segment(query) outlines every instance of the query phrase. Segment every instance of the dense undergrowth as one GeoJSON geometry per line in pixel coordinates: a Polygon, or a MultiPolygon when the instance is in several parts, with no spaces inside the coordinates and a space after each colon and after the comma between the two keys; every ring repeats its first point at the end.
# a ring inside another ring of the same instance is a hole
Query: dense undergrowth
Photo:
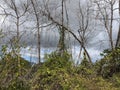
{"type": "Polygon", "coordinates": [[[76,65],[74,64],[71,55],[67,52],[63,52],[65,53],[60,54],[56,52],[51,53],[50,55],[46,55],[45,58],[45,62],[40,64],[35,64],[33,65],[27,61],[22,58],[18,57],[15,57],[11,56],[10,54],[4,55],[4,59],[3,57],[1,61],[0,59],[0,90],[120,90],[120,48],[118,48],[111,51],[110,50],[106,50],[102,53],[100,54],[104,57],[103,58],[92,65],[90,64],[85,56],[81,63],[82,64],[76,65]],[[18,58],[19,58],[20,62],[19,64],[18,62],[18,58]]]}

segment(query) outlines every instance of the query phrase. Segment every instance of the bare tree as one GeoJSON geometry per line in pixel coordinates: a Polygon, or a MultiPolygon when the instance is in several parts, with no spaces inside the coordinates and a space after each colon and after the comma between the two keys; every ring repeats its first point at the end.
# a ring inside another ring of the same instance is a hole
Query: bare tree
{"type": "Polygon", "coordinates": [[[65,31],[63,26],[64,22],[64,0],[62,0],[61,4],[62,6],[62,13],[61,11],[62,17],[62,26],[59,26],[60,34],[59,44],[57,45],[59,45],[59,49],[60,51],[64,51],[65,49],[65,31]]]}
{"type": "Polygon", "coordinates": [[[20,0],[20,2],[18,2],[15,0],[11,0],[7,1],[9,0],[4,0],[4,2],[8,9],[5,8],[1,6],[1,7],[3,10],[2,16],[3,15],[5,15],[9,17],[9,20],[11,20],[10,17],[12,17],[15,21],[14,22],[16,26],[16,34],[17,32],[16,37],[18,42],[21,40],[19,40],[21,36],[20,33],[20,26],[26,21],[24,20],[19,20],[22,19],[24,17],[27,12],[29,8],[29,5],[28,0],[23,2],[26,2],[24,3],[20,0]],[[19,3],[21,4],[16,4],[19,3]]]}
{"type": "MultiPolygon", "coordinates": [[[[13,54],[17,56],[19,70],[20,72],[20,65],[21,67],[20,63],[21,63],[19,56],[20,56],[20,46],[21,48],[20,44],[20,40],[22,36],[22,34],[20,32],[20,26],[24,24],[25,20],[22,19],[26,16],[26,15],[29,9],[29,5],[28,1],[30,0],[25,0],[24,2],[20,0],[19,1],[15,0],[3,0],[3,1],[5,5],[5,6],[0,5],[1,9],[2,7],[3,13],[2,11],[1,15],[4,15],[8,17],[10,21],[13,21],[15,25],[16,31],[15,30],[16,34],[16,35],[11,38],[10,41],[13,54]]],[[[10,37],[10,34],[9,35],[10,37]]]]}
{"type": "MultiPolygon", "coordinates": [[[[120,22],[119,23],[119,28],[117,37],[116,46],[117,47],[119,47],[120,45],[120,22]]],[[[119,18],[120,16],[120,0],[119,1],[119,18]]],[[[119,20],[120,21],[120,17],[119,20]]]]}
{"type": "MultiPolygon", "coordinates": [[[[85,44],[87,43],[87,39],[88,35],[87,34],[88,32],[90,19],[90,7],[88,6],[85,7],[87,8],[82,8],[81,3],[81,1],[79,1],[79,7],[78,16],[79,20],[78,18],[79,22],[79,30],[78,28],[79,39],[81,40],[81,44],[85,47],[85,44]]],[[[86,54],[87,53],[88,53],[86,49],[87,48],[84,49],[86,54]]],[[[81,54],[82,48],[81,46],[80,50],[80,54],[81,54]]],[[[88,56],[90,60],[90,56],[88,54],[88,56]]],[[[93,32],[91,31],[89,31],[89,32],[93,32]]]]}
{"type": "Polygon", "coordinates": [[[115,20],[114,17],[114,12],[116,9],[114,7],[115,3],[116,5],[117,0],[94,0],[94,2],[97,6],[97,10],[96,11],[98,12],[96,18],[97,19],[101,21],[104,26],[108,36],[111,49],[113,49],[115,46],[113,40],[113,21],[115,20]]]}
{"type": "Polygon", "coordinates": [[[37,40],[38,38],[37,42],[38,52],[38,59],[40,64],[41,60],[41,55],[40,57],[41,53],[41,48],[40,43],[41,45],[40,38],[40,12],[38,11],[40,11],[36,5],[37,3],[37,1],[33,0],[31,0],[32,5],[34,14],[35,14],[36,21],[37,33],[37,40]]]}
{"type": "Polygon", "coordinates": [[[80,7],[80,14],[82,14],[82,19],[81,17],[82,21],[81,22],[82,26],[81,24],[79,30],[72,30],[72,29],[62,22],[57,21],[54,17],[52,17],[51,13],[48,13],[50,12],[47,10],[45,11],[42,11],[43,16],[47,16],[45,17],[50,18],[48,19],[54,23],[52,24],[58,25],[56,26],[62,27],[64,31],[62,32],[66,32],[65,31],[70,33],[79,43],[82,48],[85,52],[87,56],[90,63],[92,63],[91,58],[85,46],[86,39],[85,41],[87,33],[86,32],[90,29],[88,29],[90,21],[89,23],[90,18],[89,20],[90,17],[89,16],[90,13],[89,12],[90,8],[89,10],[90,7],[89,7],[85,10],[88,10],[86,12],[86,16],[83,15],[82,12],[83,14],[82,7],[80,7]],[[76,31],[79,33],[79,37],[78,34],[76,34],[76,31]],[[48,12],[45,12],[47,11],[48,11],[48,12]]]}

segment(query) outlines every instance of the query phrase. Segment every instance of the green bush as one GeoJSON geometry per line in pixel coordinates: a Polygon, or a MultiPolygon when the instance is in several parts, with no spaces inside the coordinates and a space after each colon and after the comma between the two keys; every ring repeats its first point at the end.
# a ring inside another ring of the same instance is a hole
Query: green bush
{"type": "Polygon", "coordinates": [[[73,74],[75,75],[70,74],[63,68],[57,68],[53,70],[52,70],[48,68],[43,68],[45,69],[39,69],[39,70],[36,75],[36,77],[30,82],[32,82],[32,86],[31,90],[85,90],[81,82],[81,80],[79,76],[80,75],[73,74]]]}
{"type": "Polygon", "coordinates": [[[9,86],[5,89],[8,90],[30,90],[29,82],[28,84],[27,81],[26,81],[22,78],[15,78],[17,79],[13,79],[10,83],[9,86]]]}
{"type": "Polygon", "coordinates": [[[31,67],[31,64],[27,61],[20,57],[19,56],[20,64],[20,68],[18,65],[18,59],[17,61],[16,57],[12,57],[10,53],[8,54],[6,54],[2,59],[1,61],[0,59],[0,88],[3,88],[0,90],[4,90],[5,87],[5,90],[16,90],[16,89],[13,88],[18,88],[17,90],[25,90],[27,89],[23,89],[21,88],[26,88],[26,83],[27,81],[25,79],[25,75],[27,74],[31,67]]]}
{"type": "Polygon", "coordinates": [[[31,80],[32,88],[32,90],[77,90],[81,89],[79,90],[84,90],[81,83],[79,76],[79,75],[74,74],[72,70],[73,68],[72,69],[73,65],[72,67],[72,61],[70,61],[71,55],[66,52],[65,52],[61,55],[59,55],[59,54],[55,52],[49,55],[46,55],[46,60],[43,64],[35,74],[34,79],[31,80]]]}
{"type": "Polygon", "coordinates": [[[69,68],[70,70],[70,66],[71,68],[73,61],[72,63],[71,56],[68,52],[63,52],[65,53],[60,54],[56,52],[54,52],[48,55],[45,55],[45,60],[44,64],[45,66],[51,68],[49,69],[53,69],[57,67],[58,68],[69,68]]]}
{"type": "Polygon", "coordinates": [[[99,74],[106,78],[113,76],[114,73],[120,72],[120,48],[116,48],[112,50],[103,50],[105,51],[101,54],[103,57],[103,59],[99,60],[101,61],[96,62],[97,70],[98,74],[99,74]]]}
{"type": "Polygon", "coordinates": [[[93,67],[86,57],[85,53],[84,55],[84,58],[80,64],[81,65],[77,66],[76,70],[77,68],[76,73],[83,75],[82,76],[88,77],[92,75],[93,75],[94,71],[93,72],[93,67]]]}

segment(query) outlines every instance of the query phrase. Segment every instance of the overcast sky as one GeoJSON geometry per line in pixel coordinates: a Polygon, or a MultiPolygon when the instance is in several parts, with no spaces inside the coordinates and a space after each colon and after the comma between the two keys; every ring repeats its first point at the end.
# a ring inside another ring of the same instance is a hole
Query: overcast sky
{"type": "MultiPolygon", "coordinates": [[[[95,21],[91,21],[91,25],[89,29],[94,29],[88,36],[87,38],[88,42],[86,45],[89,53],[92,58],[93,62],[94,61],[100,58],[100,52],[101,52],[105,49],[109,48],[109,46],[107,36],[105,32],[104,33],[104,28],[102,28],[102,26],[95,27],[97,26],[94,25],[98,25],[97,24],[93,22],[95,21]]],[[[41,45],[43,48],[41,52],[42,52],[42,58],[44,54],[47,53],[52,52],[50,51],[54,50],[53,48],[57,48],[56,47],[58,43],[59,38],[59,34],[57,28],[51,27],[47,27],[49,28],[43,28],[41,33],[42,33],[41,37],[41,41],[42,45],[41,45]],[[52,48],[52,50],[50,49],[52,48]]],[[[26,49],[21,51],[25,58],[25,54],[27,56],[31,56],[31,52],[33,57],[37,57],[37,54],[35,49],[37,41],[35,31],[34,32],[34,33],[29,30],[31,28],[26,28],[28,27],[30,27],[34,25],[36,25],[31,22],[26,22],[25,26],[26,25],[27,27],[25,28],[22,28],[24,26],[21,26],[21,27],[21,29],[26,30],[25,34],[23,36],[22,41],[26,42],[27,46],[33,46],[30,52],[27,47],[26,49]],[[23,53],[24,52],[26,53],[23,53]]],[[[78,12],[78,1],[80,0],[66,0],[66,6],[68,11],[69,23],[69,27],[73,30],[78,30],[79,26],[79,21],[77,16],[78,12]]],[[[3,22],[4,18],[3,16],[0,16],[0,25],[4,30],[8,30],[8,26],[9,28],[9,30],[15,30],[14,26],[15,26],[11,20],[10,22],[10,18],[7,18],[5,22],[5,26],[4,24],[1,24],[3,22]]],[[[71,35],[71,42],[69,42],[70,43],[72,43],[72,53],[74,54],[74,58],[76,59],[75,57],[78,57],[79,51],[79,45],[71,35]]],[[[114,22],[113,29],[114,27],[113,33],[113,37],[114,41],[116,40],[118,28],[118,23],[119,22],[115,21],[114,22]]],[[[85,0],[83,0],[81,6],[84,9],[86,5],[85,0]]],[[[117,10],[114,14],[114,17],[118,17],[118,13],[117,10]]],[[[58,9],[57,13],[59,16],[60,12],[59,9],[58,9]]],[[[54,11],[50,14],[54,16],[55,16],[54,11]]],[[[58,0],[55,0],[54,4],[55,6],[55,3],[58,3],[58,0]]],[[[115,6],[116,7],[118,7],[117,3],[115,6]]],[[[61,17],[58,18],[57,16],[56,20],[57,20],[61,17]]],[[[68,38],[66,41],[68,43],[68,38]]],[[[54,10],[53,7],[52,9],[54,10]]],[[[53,4],[53,1],[52,2],[53,4]]],[[[9,38],[9,35],[8,36],[9,38]]]]}

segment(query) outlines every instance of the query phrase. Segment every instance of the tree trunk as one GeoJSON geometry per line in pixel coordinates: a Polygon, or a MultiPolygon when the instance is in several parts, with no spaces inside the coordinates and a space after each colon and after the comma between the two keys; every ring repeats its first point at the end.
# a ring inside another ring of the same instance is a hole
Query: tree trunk
{"type": "MultiPolygon", "coordinates": [[[[117,39],[116,43],[116,47],[119,47],[120,45],[120,22],[119,24],[119,29],[117,39]]],[[[120,15],[120,0],[119,1],[119,17],[120,15]]]]}
{"type": "Polygon", "coordinates": [[[39,15],[36,8],[33,0],[31,0],[31,1],[35,15],[36,21],[37,33],[37,43],[38,55],[38,61],[40,65],[41,59],[41,55],[40,57],[41,53],[41,49],[40,44],[41,46],[40,37],[40,27],[39,29],[40,24],[39,19],[39,15]]]}
{"type": "Polygon", "coordinates": [[[64,26],[64,0],[62,0],[62,13],[61,11],[62,17],[62,26],[59,26],[60,33],[59,31],[60,35],[60,37],[58,47],[60,52],[64,52],[65,50],[65,32],[63,24],[64,26]]]}

